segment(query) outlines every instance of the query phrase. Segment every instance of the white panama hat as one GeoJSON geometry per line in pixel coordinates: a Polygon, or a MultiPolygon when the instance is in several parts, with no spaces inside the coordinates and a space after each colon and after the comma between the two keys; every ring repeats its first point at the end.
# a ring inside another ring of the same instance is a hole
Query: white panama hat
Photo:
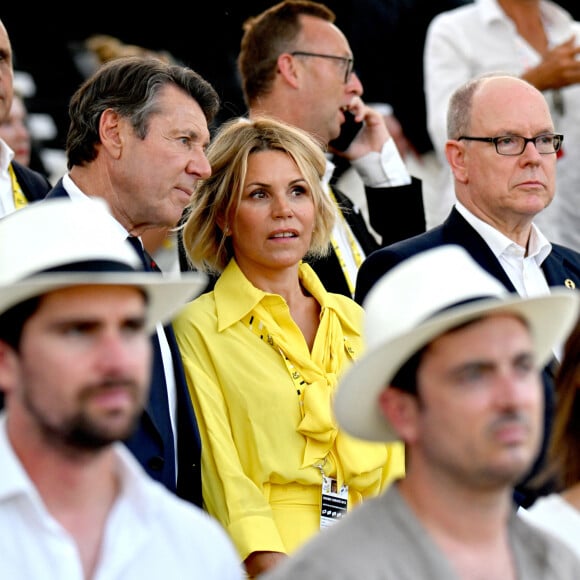
{"type": "Polygon", "coordinates": [[[385,389],[401,367],[411,356],[438,336],[465,322],[494,313],[509,312],[522,317],[530,326],[538,364],[543,365],[551,358],[553,348],[565,339],[576,322],[580,305],[580,293],[575,289],[552,288],[549,295],[526,298],[511,293],[496,279],[483,270],[461,246],[445,245],[418,254],[399,264],[377,281],[363,303],[365,350],[361,358],[352,365],[344,375],[338,386],[334,402],[335,415],[341,428],[358,438],[373,441],[396,441],[399,437],[379,409],[378,399],[381,391],[385,389]]]}
{"type": "Polygon", "coordinates": [[[141,288],[148,297],[146,328],[152,333],[157,322],[168,323],[185,302],[196,297],[206,285],[207,277],[199,272],[183,273],[180,278],[166,278],[160,273],[143,271],[140,258],[134,248],[124,240],[108,209],[107,204],[102,200],[81,201],[63,197],[34,202],[0,219],[0,315],[12,307],[28,299],[57,289],[80,285],[125,285],[141,288]]]}

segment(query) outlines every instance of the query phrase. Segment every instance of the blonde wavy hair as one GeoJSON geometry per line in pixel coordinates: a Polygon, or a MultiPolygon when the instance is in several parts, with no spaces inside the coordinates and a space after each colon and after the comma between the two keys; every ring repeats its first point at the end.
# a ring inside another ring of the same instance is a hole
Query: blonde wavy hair
{"type": "Polygon", "coordinates": [[[316,215],[310,247],[307,253],[308,257],[320,257],[329,254],[331,232],[334,225],[336,212],[332,201],[325,192],[321,181],[325,171],[326,159],[320,145],[308,134],[300,129],[272,118],[263,116],[255,119],[239,118],[231,119],[222,125],[208,146],[207,155],[212,171],[211,177],[200,180],[184,215],[184,220],[180,227],[185,254],[191,266],[198,270],[213,274],[221,273],[233,255],[231,243],[220,225],[234,219],[239,206],[246,177],[249,157],[254,153],[265,151],[283,151],[293,159],[311,191],[316,215]]]}

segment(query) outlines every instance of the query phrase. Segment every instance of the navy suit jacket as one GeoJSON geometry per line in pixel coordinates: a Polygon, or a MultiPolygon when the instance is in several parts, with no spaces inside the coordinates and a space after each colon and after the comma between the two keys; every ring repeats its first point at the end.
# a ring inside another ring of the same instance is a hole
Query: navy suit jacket
{"type": "MultiPolygon", "coordinates": [[[[174,435],[169,419],[169,412],[167,398],[162,390],[166,390],[165,382],[155,382],[155,377],[163,371],[154,367],[161,362],[155,357],[148,404],[142,414],[136,431],[125,443],[149,474],[179,496],[201,507],[202,503],[201,476],[201,440],[184,373],[181,357],[171,325],[166,325],[164,329],[171,351],[175,377],[177,404],[177,439],[179,443],[177,453],[177,486],[175,482],[174,435]]],[[[61,179],[45,198],[49,199],[68,196],[61,179]]]]}
{"type": "Polygon", "coordinates": [[[15,175],[24,195],[29,202],[32,202],[40,200],[44,198],[50,190],[52,186],[46,177],[40,173],[20,164],[13,160],[11,164],[15,175]]]}
{"type": "MultiPolygon", "coordinates": [[[[454,207],[444,223],[424,233],[382,248],[368,256],[361,266],[357,278],[355,300],[361,305],[368,292],[377,280],[396,265],[406,259],[425,250],[446,244],[456,244],[464,247],[481,267],[499,280],[511,292],[517,292],[500,263],[485,241],[454,207]]],[[[580,253],[553,243],[552,251],[541,266],[549,286],[565,286],[567,280],[572,281],[576,287],[580,287],[580,253]]]]}
{"type": "MultiPolygon", "coordinates": [[[[368,256],[359,269],[356,286],[355,299],[359,304],[363,304],[365,298],[372,287],[385,273],[404,260],[423,251],[446,244],[456,244],[464,247],[481,267],[496,278],[511,292],[517,292],[500,263],[485,241],[454,207],[444,223],[420,235],[401,241],[380,249],[368,256]]],[[[580,288],[580,253],[560,245],[552,244],[552,250],[541,266],[549,286],[569,286],[580,288]]],[[[530,473],[516,490],[516,500],[525,506],[533,502],[538,492],[529,489],[526,484],[538,471],[544,462],[553,421],[554,401],[554,367],[551,363],[543,371],[543,377],[545,396],[545,432],[543,445],[538,458],[530,473]]],[[[428,284],[429,280],[417,280],[417,284],[428,284]]]]}

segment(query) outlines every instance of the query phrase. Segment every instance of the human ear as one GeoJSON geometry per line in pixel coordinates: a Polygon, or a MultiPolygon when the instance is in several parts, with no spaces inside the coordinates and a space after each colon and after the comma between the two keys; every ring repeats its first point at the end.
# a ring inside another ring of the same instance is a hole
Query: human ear
{"type": "Polygon", "coordinates": [[[218,226],[222,231],[225,236],[227,236],[231,235],[231,228],[229,224],[227,219],[222,215],[221,215],[216,218],[216,222],[218,226]]]}
{"type": "Polygon", "coordinates": [[[417,431],[416,423],[417,425],[418,405],[417,396],[406,392],[392,386],[390,386],[382,391],[379,396],[379,407],[383,415],[404,442],[409,442],[415,439],[417,431]]]}
{"type": "Polygon", "coordinates": [[[277,64],[277,68],[278,72],[284,79],[289,84],[294,87],[298,86],[298,69],[296,65],[296,60],[291,54],[287,53],[283,53],[278,57],[277,64]]]}
{"type": "Polygon", "coordinates": [[[467,183],[468,178],[468,174],[466,162],[465,147],[463,142],[455,140],[447,140],[445,147],[445,154],[449,165],[454,175],[456,180],[462,183],[467,183]]]}
{"type": "Polygon", "coordinates": [[[7,343],[1,340],[0,341],[0,392],[4,392],[6,394],[14,390],[18,373],[18,355],[14,349],[7,343]]]}
{"type": "Polygon", "coordinates": [[[112,109],[106,109],[101,115],[99,122],[99,136],[103,147],[117,160],[122,152],[123,144],[123,125],[128,123],[119,116],[117,112],[112,109]]]}

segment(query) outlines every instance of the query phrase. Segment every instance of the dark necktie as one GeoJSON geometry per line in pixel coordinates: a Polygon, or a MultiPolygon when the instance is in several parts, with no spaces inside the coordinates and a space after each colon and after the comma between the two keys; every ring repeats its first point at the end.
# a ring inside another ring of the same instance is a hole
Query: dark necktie
{"type": "Polygon", "coordinates": [[[133,247],[137,253],[140,257],[145,271],[155,271],[159,272],[160,270],[156,263],[148,253],[144,250],[142,243],[138,237],[129,235],[126,239],[133,247]]]}

